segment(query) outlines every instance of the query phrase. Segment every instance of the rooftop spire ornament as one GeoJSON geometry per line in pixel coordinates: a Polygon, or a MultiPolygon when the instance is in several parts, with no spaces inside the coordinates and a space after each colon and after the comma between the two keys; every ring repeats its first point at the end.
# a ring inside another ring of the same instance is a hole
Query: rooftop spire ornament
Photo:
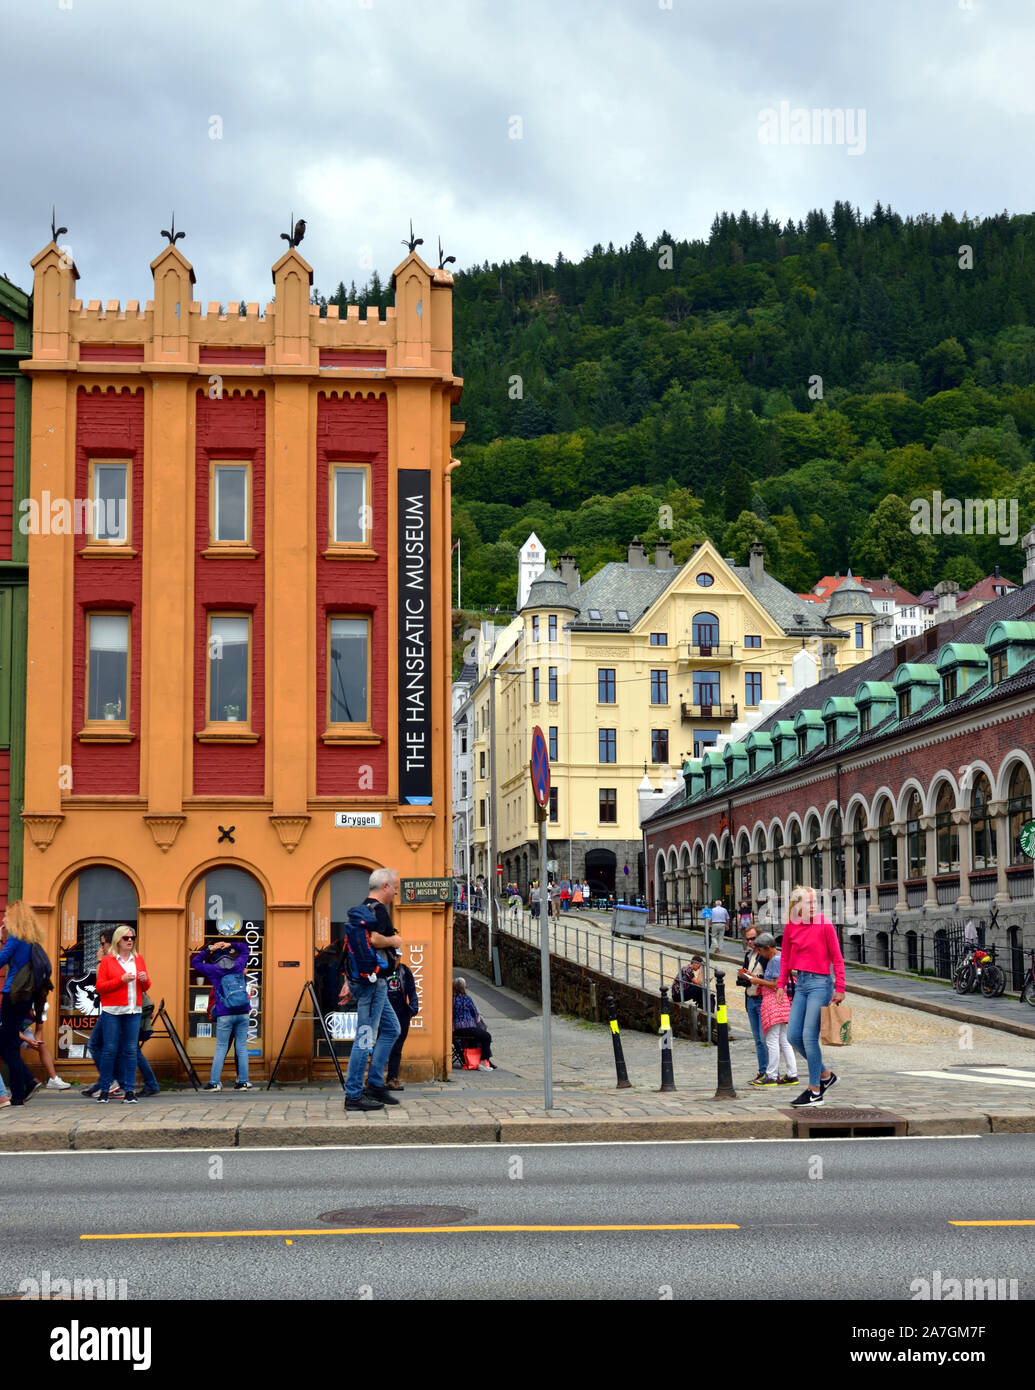
{"type": "Polygon", "coordinates": [[[438,241],[439,260],[438,265],[438,269],[445,269],[446,265],[456,262],[456,257],[452,255],[444,258],[441,245],[441,239],[439,236],[438,241]]]}
{"type": "Polygon", "coordinates": [[[67,234],[68,228],[63,226],[57,228],[56,223],[55,208],[52,204],[52,219],[51,224],[52,240],[56,243],[59,236],[67,234]]]}
{"type": "Polygon", "coordinates": [[[185,233],[181,231],[177,232],[175,228],[175,215],[173,211],[171,222],[171,231],[162,229],[161,235],[167,238],[171,246],[175,246],[177,240],[185,238],[185,233]]]}
{"type": "Polygon", "coordinates": [[[306,223],[304,219],[300,219],[295,223],[292,212],[290,221],[293,222],[293,233],[284,233],[280,234],[280,238],[286,240],[291,249],[297,248],[298,245],[304,237],[306,229],[306,223]]]}
{"type": "Polygon", "coordinates": [[[410,235],[408,240],[404,239],[401,244],[406,245],[410,253],[413,253],[417,246],[423,245],[423,239],[414,237],[411,217],[410,222],[410,235]]]}

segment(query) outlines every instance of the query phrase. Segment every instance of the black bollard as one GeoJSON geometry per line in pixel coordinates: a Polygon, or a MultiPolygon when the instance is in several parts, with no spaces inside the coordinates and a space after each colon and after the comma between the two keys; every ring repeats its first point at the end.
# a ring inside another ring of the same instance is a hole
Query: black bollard
{"type": "Polygon", "coordinates": [[[662,986],[660,990],[661,996],[661,1018],[660,1022],[661,1044],[661,1092],[670,1092],[676,1090],[673,1071],[672,1042],[672,1031],[670,1018],[668,1010],[668,987],[662,986]]]}
{"type": "Polygon", "coordinates": [[[617,1089],[630,1088],[631,1084],[628,1078],[625,1060],[621,1041],[614,996],[610,994],[607,997],[607,1003],[617,1076],[617,1089]]]}
{"type": "Polygon", "coordinates": [[[716,969],[714,973],[716,993],[717,1061],[718,1074],[715,1098],[738,1098],[733,1083],[732,1070],[729,1046],[729,1036],[725,995],[725,972],[716,969]]]}

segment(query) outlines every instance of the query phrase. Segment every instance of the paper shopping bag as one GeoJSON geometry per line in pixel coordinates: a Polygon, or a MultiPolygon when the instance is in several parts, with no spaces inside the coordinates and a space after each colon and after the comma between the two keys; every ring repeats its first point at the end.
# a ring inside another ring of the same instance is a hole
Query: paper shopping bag
{"type": "Polygon", "coordinates": [[[852,1043],[852,1009],[843,1003],[828,1005],[822,1009],[820,1040],[823,1046],[846,1046],[852,1043]]]}

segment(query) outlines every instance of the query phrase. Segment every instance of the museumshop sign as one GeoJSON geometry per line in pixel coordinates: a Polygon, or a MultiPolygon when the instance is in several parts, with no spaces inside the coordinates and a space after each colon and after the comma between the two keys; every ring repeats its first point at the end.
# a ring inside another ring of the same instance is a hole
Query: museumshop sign
{"type": "Polygon", "coordinates": [[[448,877],[437,877],[433,878],[407,878],[401,880],[399,900],[400,904],[444,904],[452,901],[453,889],[453,880],[448,877]]]}
{"type": "Polygon", "coordinates": [[[398,473],[399,705],[399,802],[412,805],[429,805],[432,800],[431,749],[432,682],[430,473],[425,470],[400,469],[398,473]]]}
{"type": "Polygon", "coordinates": [[[334,820],[335,828],[382,828],[382,812],[376,812],[340,811],[335,813],[334,820]]]}

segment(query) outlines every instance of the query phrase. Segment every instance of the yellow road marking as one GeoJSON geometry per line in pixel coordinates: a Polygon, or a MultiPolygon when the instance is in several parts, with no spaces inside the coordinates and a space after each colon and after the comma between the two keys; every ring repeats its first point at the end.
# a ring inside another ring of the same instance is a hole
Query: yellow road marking
{"type": "Polygon", "coordinates": [[[84,1240],[136,1240],[253,1237],[289,1237],[327,1235],[360,1235],[510,1233],[682,1231],[707,1230],[739,1230],[739,1225],[727,1223],[664,1224],[548,1225],[510,1225],[370,1227],[281,1230],[260,1229],[252,1230],[85,1234],[79,1237],[84,1240]]]}
{"type": "Polygon", "coordinates": [[[956,1226],[979,1227],[1022,1226],[1035,1226],[1035,1219],[1007,1219],[1003,1220],[951,1220],[947,1223],[956,1226]]]}

